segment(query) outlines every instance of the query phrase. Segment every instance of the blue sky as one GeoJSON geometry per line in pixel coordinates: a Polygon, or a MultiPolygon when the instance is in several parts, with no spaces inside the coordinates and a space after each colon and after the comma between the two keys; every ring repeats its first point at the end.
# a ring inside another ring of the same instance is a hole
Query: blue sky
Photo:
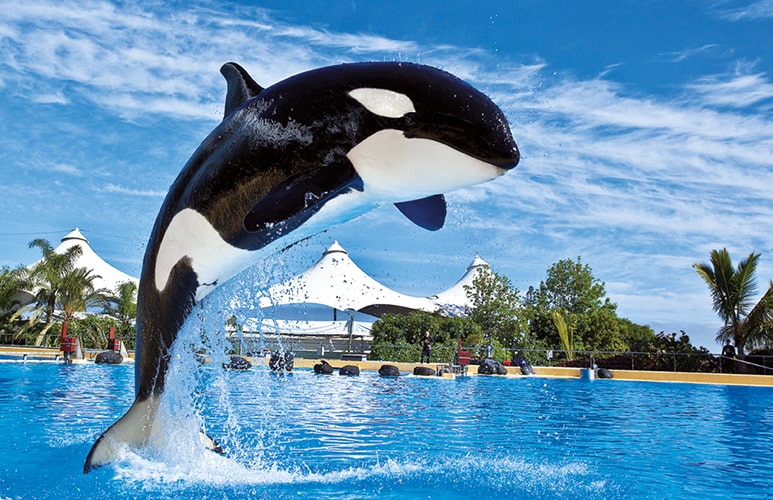
{"type": "Polygon", "coordinates": [[[364,60],[412,61],[438,66],[462,77],[491,96],[504,109],[523,155],[519,168],[496,181],[449,195],[449,217],[445,229],[433,234],[411,226],[393,207],[385,207],[310,240],[275,260],[279,277],[303,270],[336,238],[366,272],[399,291],[421,295],[437,292],[457,280],[477,252],[522,291],[544,279],[546,269],[559,259],[581,257],[605,285],[621,316],[666,332],[685,330],[694,342],[716,350],[713,334],[722,325],[711,309],[710,296],[690,265],[707,260],[711,249],[727,247],[736,262],[753,251],[762,253],[757,279],[761,291],[773,276],[773,0],[723,1],[442,1],[346,2],[266,1],[257,6],[231,2],[0,1],[0,255],[0,265],[28,264],[40,256],[26,244],[39,236],[55,242],[75,226],[80,227],[98,253],[119,269],[138,276],[145,244],[165,191],[189,156],[222,116],[225,86],[218,67],[231,59],[243,65],[263,87],[312,67],[364,60]]]}

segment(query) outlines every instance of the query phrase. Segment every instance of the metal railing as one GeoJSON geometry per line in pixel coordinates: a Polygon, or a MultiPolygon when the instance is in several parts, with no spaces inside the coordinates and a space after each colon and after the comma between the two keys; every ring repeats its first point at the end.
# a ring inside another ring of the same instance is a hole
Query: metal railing
{"type": "MultiPolygon", "coordinates": [[[[535,366],[548,366],[599,367],[611,369],[723,373],[773,374],[773,355],[750,355],[732,358],[703,351],[682,352],[664,351],[568,351],[564,350],[491,348],[487,345],[462,346],[462,350],[472,353],[471,363],[476,364],[490,355],[499,361],[506,362],[521,358],[535,366]]],[[[240,352],[249,353],[264,349],[292,350],[298,358],[318,358],[339,359],[343,353],[363,353],[373,360],[399,362],[419,362],[421,354],[421,345],[395,345],[373,344],[363,337],[355,338],[353,344],[348,337],[314,337],[305,335],[289,336],[265,336],[259,343],[252,339],[231,339],[240,352]]],[[[456,346],[432,346],[430,363],[454,363],[457,352],[456,346]]]]}
{"type": "MultiPolygon", "coordinates": [[[[721,355],[699,351],[687,352],[658,351],[654,352],[636,351],[575,351],[535,349],[512,349],[498,348],[492,350],[492,356],[503,362],[521,358],[536,366],[549,366],[600,367],[614,369],[695,372],[769,374],[773,375],[773,355],[750,355],[732,358],[721,355]]],[[[371,347],[369,359],[377,359],[387,361],[403,361],[418,362],[420,358],[421,348],[415,345],[405,346],[396,345],[390,346],[379,345],[371,347]]],[[[456,348],[441,346],[432,347],[431,362],[452,362],[456,355],[456,348]]],[[[464,346],[463,350],[472,352],[472,363],[476,364],[487,357],[488,351],[487,346],[464,346]]]]}

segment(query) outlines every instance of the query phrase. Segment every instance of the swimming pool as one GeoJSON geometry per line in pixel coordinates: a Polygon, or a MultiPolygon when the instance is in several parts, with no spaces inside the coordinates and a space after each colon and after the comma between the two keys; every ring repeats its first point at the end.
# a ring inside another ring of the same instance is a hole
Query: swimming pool
{"type": "Polygon", "coordinates": [[[133,398],[133,366],[0,363],[0,447],[3,457],[0,469],[0,498],[338,498],[696,498],[701,497],[770,498],[773,487],[773,458],[769,455],[773,434],[773,391],[769,388],[597,380],[593,382],[566,379],[472,377],[449,380],[416,377],[382,378],[368,371],[357,377],[316,375],[303,369],[282,377],[260,367],[246,372],[224,372],[214,364],[203,366],[193,391],[209,434],[218,438],[228,451],[225,458],[187,446],[184,429],[170,428],[171,453],[163,457],[128,454],[117,463],[82,475],[83,460],[96,437],[128,408],[133,398]]]}

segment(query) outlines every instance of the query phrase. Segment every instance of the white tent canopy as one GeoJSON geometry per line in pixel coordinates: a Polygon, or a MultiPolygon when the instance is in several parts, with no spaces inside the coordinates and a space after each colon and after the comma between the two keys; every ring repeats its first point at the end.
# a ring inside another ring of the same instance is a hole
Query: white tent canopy
{"type": "Polygon", "coordinates": [[[472,305],[467,295],[467,290],[465,287],[471,288],[475,279],[481,270],[489,268],[489,265],[482,259],[476,255],[463,276],[453,285],[447,289],[441,292],[434,297],[434,302],[441,306],[447,313],[454,315],[459,315],[466,309],[472,305]]]}
{"type": "Polygon", "coordinates": [[[263,308],[280,305],[308,303],[323,304],[343,311],[347,310],[358,311],[377,316],[387,312],[407,312],[411,310],[420,310],[432,312],[440,309],[450,314],[458,314],[470,305],[464,286],[471,285],[479,270],[489,267],[484,261],[476,256],[463,276],[451,287],[431,297],[415,297],[395,291],[376,281],[359,268],[352,260],[337,240],[323,254],[322,258],[305,272],[283,283],[270,287],[265,296],[260,299],[259,306],[263,308]]]}
{"type": "MultiPolygon", "coordinates": [[[[74,246],[81,246],[82,252],[74,264],[76,268],[82,267],[92,270],[93,275],[100,276],[94,280],[94,288],[105,288],[115,292],[119,284],[129,281],[139,284],[139,280],[115,268],[102,259],[90,246],[88,241],[83,235],[77,227],[75,229],[63,237],[60,243],[53,251],[58,254],[63,254],[70,248],[74,246]]],[[[24,292],[23,296],[19,297],[20,304],[28,304],[34,301],[34,295],[28,292],[24,292]]],[[[41,260],[39,260],[34,263],[26,267],[31,268],[41,260]]]]}
{"type": "Polygon", "coordinates": [[[371,323],[364,323],[350,320],[322,321],[269,319],[266,318],[262,319],[248,319],[242,329],[243,333],[250,334],[253,332],[259,332],[275,334],[294,333],[301,333],[305,335],[313,335],[322,337],[331,336],[342,337],[350,335],[357,337],[369,337],[370,333],[371,323]]]}
{"type": "MultiPolygon", "coordinates": [[[[315,335],[323,337],[347,335],[368,336],[372,323],[368,318],[390,312],[406,313],[415,310],[432,312],[440,310],[449,315],[461,315],[470,304],[464,285],[470,285],[481,270],[490,266],[476,255],[462,277],[447,289],[429,297],[418,297],[400,293],[380,283],[359,268],[351,259],[347,251],[336,241],[326,249],[321,258],[311,268],[289,280],[269,288],[259,300],[258,306],[263,309],[290,307],[291,311],[290,318],[284,312],[282,319],[271,313],[262,313],[259,318],[248,319],[244,326],[247,331],[315,335]],[[292,313],[294,306],[314,304],[345,312],[351,316],[345,320],[336,319],[321,321],[317,318],[302,319],[308,316],[308,310],[292,313]]],[[[113,267],[96,254],[78,228],[63,237],[54,251],[61,254],[77,244],[83,251],[76,263],[76,267],[84,267],[101,277],[94,281],[97,287],[115,290],[120,283],[131,281],[138,284],[139,280],[113,267]]],[[[29,302],[35,298],[30,295],[29,302]]]]}
{"type": "Polygon", "coordinates": [[[80,246],[82,250],[82,254],[75,263],[75,267],[84,267],[92,270],[93,274],[99,276],[94,282],[96,288],[106,288],[110,290],[115,291],[120,284],[130,281],[138,284],[140,280],[115,268],[102,259],[91,247],[88,241],[83,235],[78,228],[76,228],[61,239],[61,243],[56,247],[54,251],[59,254],[63,254],[70,248],[74,246],[80,246]]]}

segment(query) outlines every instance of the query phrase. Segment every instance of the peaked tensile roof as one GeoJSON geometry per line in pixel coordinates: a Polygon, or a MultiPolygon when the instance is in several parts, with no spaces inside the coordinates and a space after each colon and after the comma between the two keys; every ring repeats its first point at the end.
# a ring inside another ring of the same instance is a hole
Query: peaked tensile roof
{"type": "Polygon", "coordinates": [[[75,229],[63,237],[60,244],[53,250],[60,255],[65,252],[70,248],[76,245],[81,247],[82,253],[76,262],[75,267],[84,267],[93,271],[93,274],[100,276],[94,283],[96,288],[106,288],[114,292],[120,283],[131,281],[138,284],[139,280],[115,268],[102,259],[91,247],[88,241],[83,235],[77,227],[75,229]]]}
{"type": "Polygon", "coordinates": [[[388,312],[407,312],[414,310],[434,311],[442,309],[451,314],[460,314],[469,303],[463,285],[471,284],[478,270],[488,266],[483,260],[476,256],[464,275],[454,285],[432,297],[415,297],[395,291],[376,281],[358,267],[351,259],[347,251],[336,240],[323,254],[321,259],[305,272],[289,280],[271,287],[258,304],[263,308],[277,305],[311,303],[321,304],[341,310],[352,310],[378,316],[388,312]]]}
{"type": "Polygon", "coordinates": [[[448,313],[454,315],[458,315],[463,313],[465,308],[471,305],[465,287],[472,287],[475,279],[481,270],[490,268],[488,264],[477,255],[476,255],[463,276],[457,282],[447,289],[441,292],[434,297],[434,301],[441,306],[448,313]]]}
{"type": "MultiPolygon", "coordinates": [[[[118,285],[124,282],[131,281],[138,285],[139,280],[115,268],[103,260],[90,246],[88,241],[77,227],[75,229],[63,237],[59,245],[54,249],[55,253],[62,254],[75,245],[82,247],[82,252],[75,264],[76,268],[84,267],[91,270],[94,274],[100,276],[94,280],[94,288],[106,288],[112,291],[116,291],[118,285]]],[[[15,300],[21,305],[26,305],[35,301],[35,290],[21,292],[15,300]]],[[[41,261],[39,260],[27,266],[28,269],[41,261]]]]}

